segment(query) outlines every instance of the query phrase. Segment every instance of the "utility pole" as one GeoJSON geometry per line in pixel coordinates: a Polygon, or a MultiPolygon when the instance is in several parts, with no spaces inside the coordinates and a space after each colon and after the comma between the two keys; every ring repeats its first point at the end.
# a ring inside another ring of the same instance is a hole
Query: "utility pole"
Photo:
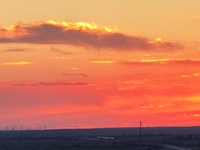
{"type": "Polygon", "coordinates": [[[13,125],[13,128],[11,129],[15,130],[16,129],[16,125],[13,125]]]}
{"type": "Polygon", "coordinates": [[[142,138],[142,122],[140,120],[140,141],[142,138]]]}

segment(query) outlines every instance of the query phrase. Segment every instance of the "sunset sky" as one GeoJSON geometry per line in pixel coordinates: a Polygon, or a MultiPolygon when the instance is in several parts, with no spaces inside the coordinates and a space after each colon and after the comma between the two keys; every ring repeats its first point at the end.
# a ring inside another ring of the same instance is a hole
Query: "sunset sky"
{"type": "Polygon", "coordinates": [[[0,129],[12,128],[15,124],[17,130],[23,125],[23,129],[37,129],[45,126],[49,129],[56,128],[134,127],[138,127],[141,120],[144,126],[200,126],[200,0],[194,0],[112,0],[50,0],[19,0],[15,1],[1,0],[0,7],[0,129]]]}

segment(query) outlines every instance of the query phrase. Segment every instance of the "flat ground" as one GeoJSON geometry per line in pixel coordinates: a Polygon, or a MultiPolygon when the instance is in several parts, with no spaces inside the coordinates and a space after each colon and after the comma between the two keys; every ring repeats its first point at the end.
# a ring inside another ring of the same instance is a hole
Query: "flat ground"
{"type": "Polygon", "coordinates": [[[141,138],[139,135],[139,128],[128,128],[94,129],[77,129],[55,130],[26,130],[4,131],[0,131],[0,150],[68,150],[66,149],[75,150],[84,150],[88,149],[93,150],[119,149],[126,150],[132,149],[133,150],[145,149],[147,150],[152,149],[152,150],[156,149],[158,150],[166,144],[174,145],[189,148],[193,150],[200,150],[200,127],[174,128],[166,128],[143,128],[141,138]]]}

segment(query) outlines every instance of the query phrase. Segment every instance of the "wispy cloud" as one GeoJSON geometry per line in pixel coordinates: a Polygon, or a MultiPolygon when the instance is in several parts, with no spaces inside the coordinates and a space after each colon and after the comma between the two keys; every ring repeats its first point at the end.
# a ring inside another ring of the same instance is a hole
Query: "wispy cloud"
{"type": "Polygon", "coordinates": [[[33,84],[31,85],[38,86],[84,86],[89,84],[85,82],[40,82],[38,83],[33,84]]]}
{"type": "Polygon", "coordinates": [[[69,57],[59,56],[50,56],[52,57],[48,57],[48,59],[53,59],[57,60],[62,59],[69,59],[69,57]]]}
{"type": "Polygon", "coordinates": [[[59,53],[66,55],[69,55],[74,53],[68,52],[66,52],[62,50],[52,47],[51,46],[51,50],[56,52],[59,53]]]}
{"type": "Polygon", "coordinates": [[[113,60],[91,60],[93,61],[88,61],[90,62],[98,64],[112,64],[117,62],[113,60]]]}
{"type": "Polygon", "coordinates": [[[75,76],[88,77],[88,75],[87,74],[79,73],[70,74],[66,73],[62,73],[62,75],[67,76],[75,76]]]}
{"type": "Polygon", "coordinates": [[[80,68],[76,67],[73,67],[69,69],[73,70],[78,70],[80,68]]]}
{"type": "Polygon", "coordinates": [[[23,61],[19,61],[15,62],[6,62],[0,63],[1,66],[21,66],[33,64],[33,62],[23,61]]]}
{"type": "Polygon", "coordinates": [[[11,86],[22,86],[23,87],[28,85],[28,83],[24,82],[20,82],[16,83],[11,83],[11,86]]]}
{"type": "Polygon", "coordinates": [[[23,86],[21,87],[30,86],[84,86],[89,85],[88,83],[84,82],[14,82],[12,83],[0,83],[0,84],[5,85],[5,84],[8,85],[6,84],[13,86],[23,86]]]}
{"type": "MultiPolygon", "coordinates": [[[[52,21],[47,22],[41,22],[29,24],[20,24],[12,26],[8,28],[1,28],[0,31],[1,36],[0,37],[0,43],[23,43],[46,44],[64,44],[91,48],[98,49],[111,49],[119,51],[128,50],[168,50],[181,49],[185,46],[179,43],[160,40],[151,40],[144,37],[128,35],[120,32],[115,29],[104,28],[100,28],[94,24],[90,24],[82,22],[73,23],[65,22],[60,23],[52,21]]],[[[58,52],[62,52],[61,50],[55,49],[58,52]]]]}
{"type": "Polygon", "coordinates": [[[0,52],[25,52],[30,51],[30,49],[24,48],[18,48],[14,49],[9,49],[1,50],[0,52]]]}

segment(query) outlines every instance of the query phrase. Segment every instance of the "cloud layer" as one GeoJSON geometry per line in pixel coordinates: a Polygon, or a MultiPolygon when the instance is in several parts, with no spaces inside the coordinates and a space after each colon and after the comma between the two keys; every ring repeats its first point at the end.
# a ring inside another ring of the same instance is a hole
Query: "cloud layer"
{"type": "Polygon", "coordinates": [[[22,24],[11,26],[8,28],[0,28],[0,43],[21,43],[44,44],[64,44],[76,46],[80,46],[89,48],[102,49],[125,50],[155,50],[162,49],[167,50],[182,49],[184,46],[179,43],[170,42],[161,40],[150,40],[144,37],[134,36],[124,34],[119,32],[114,29],[114,30],[107,28],[99,28],[94,24],[90,24],[82,22],[72,23],[64,22],[60,23],[52,21],[43,22],[28,24],[22,24]]]}
{"type": "Polygon", "coordinates": [[[16,82],[6,83],[0,82],[1,87],[2,86],[6,85],[7,87],[7,85],[12,86],[19,86],[23,87],[30,86],[35,86],[33,87],[38,86],[85,86],[89,85],[89,83],[83,82],[16,82]]]}
{"type": "Polygon", "coordinates": [[[180,65],[195,66],[199,66],[200,64],[200,60],[198,59],[171,59],[168,58],[164,59],[146,59],[139,61],[134,60],[132,61],[126,61],[118,62],[119,64],[126,65],[180,65]]]}

